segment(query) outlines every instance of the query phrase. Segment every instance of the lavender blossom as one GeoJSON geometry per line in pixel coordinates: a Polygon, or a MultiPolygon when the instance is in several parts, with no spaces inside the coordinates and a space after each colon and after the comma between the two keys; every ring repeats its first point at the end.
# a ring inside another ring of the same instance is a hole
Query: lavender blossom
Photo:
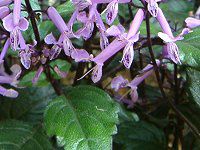
{"type": "Polygon", "coordinates": [[[185,21],[187,27],[191,29],[194,28],[195,28],[200,26],[200,20],[199,19],[191,18],[193,17],[188,17],[185,21]]]}
{"type": "MultiPolygon", "coordinates": [[[[77,56],[79,57],[78,60],[82,60],[88,59],[90,58],[85,58],[85,54],[88,51],[82,50],[81,51],[84,51],[84,55],[82,59],[80,59],[80,57],[79,55],[75,55],[78,53],[80,54],[80,50],[78,50],[74,48],[74,47],[70,39],[70,38],[75,37],[76,37],[73,32],[72,29],[73,24],[76,19],[76,18],[78,11],[75,11],[69,21],[67,25],[66,25],[64,21],[60,15],[54,7],[49,7],[47,11],[50,19],[51,19],[58,29],[60,31],[61,35],[58,41],[56,41],[52,34],[49,34],[46,39],[45,37],[45,42],[48,44],[53,44],[55,45],[51,48],[55,51],[53,56],[55,56],[51,58],[55,58],[56,55],[57,57],[61,50],[61,48],[63,48],[66,55],[68,56],[72,56],[76,57],[77,56]],[[76,54],[74,54],[75,52],[76,54]]],[[[89,57],[89,54],[88,55],[89,57]]]]}
{"type": "Polygon", "coordinates": [[[43,66],[40,66],[37,71],[33,79],[32,78],[32,83],[35,84],[38,82],[39,78],[44,70],[43,66]]]}
{"type": "Polygon", "coordinates": [[[95,2],[95,0],[92,2],[101,3],[109,3],[106,8],[102,13],[106,12],[106,21],[108,25],[111,25],[117,16],[118,12],[118,4],[121,3],[128,3],[131,1],[129,0],[120,0],[122,1],[118,0],[106,0],[100,1],[102,0],[98,1],[96,0],[95,2]]]}
{"type": "Polygon", "coordinates": [[[2,6],[4,7],[0,7],[0,13],[1,11],[0,18],[1,19],[2,19],[6,17],[8,14],[9,16],[10,10],[7,6],[2,6]]]}
{"type": "Polygon", "coordinates": [[[159,32],[158,35],[161,39],[165,41],[167,50],[167,52],[171,60],[175,63],[180,63],[181,65],[181,62],[179,56],[179,51],[178,47],[175,43],[176,41],[184,39],[183,38],[183,36],[178,36],[175,38],[172,33],[171,29],[162,11],[159,7],[158,10],[158,12],[157,19],[160,24],[161,27],[164,33],[159,32]]]}
{"type": "Polygon", "coordinates": [[[163,1],[161,0],[144,0],[149,4],[147,6],[148,10],[153,17],[157,17],[158,11],[158,7],[159,9],[157,2],[163,1]]]}
{"type": "MultiPolygon", "coordinates": [[[[0,84],[4,84],[8,84],[15,87],[17,86],[18,81],[17,81],[21,73],[21,69],[19,65],[14,65],[9,69],[12,71],[12,75],[8,75],[5,71],[4,66],[3,68],[3,64],[4,63],[0,64],[0,84]]],[[[12,89],[7,89],[3,87],[0,85],[0,95],[12,98],[16,98],[18,96],[18,92],[12,89]]]]}
{"type": "Polygon", "coordinates": [[[0,3],[0,7],[9,5],[13,0],[1,0],[0,3]]]}
{"type": "Polygon", "coordinates": [[[10,39],[8,38],[5,43],[0,55],[0,66],[1,64],[2,63],[5,56],[10,46],[10,39]]]}
{"type": "Polygon", "coordinates": [[[31,57],[34,52],[35,52],[34,47],[35,47],[37,43],[35,40],[34,42],[31,46],[31,44],[27,44],[23,50],[22,48],[19,52],[19,54],[20,60],[23,66],[27,69],[29,69],[31,65],[31,57]]]}
{"type": "Polygon", "coordinates": [[[15,0],[14,2],[14,6],[13,13],[10,14],[3,19],[3,25],[6,30],[10,32],[10,37],[11,47],[15,50],[23,48],[21,49],[23,49],[25,45],[23,43],[23,37],[21,31],[26,31],[28,29],[29,23],[25,18],[21,18],[20,16],[21,10],[21,0],[15,0]]]}
{"type": "MultiPolygon", "coordinates": [[[[137,89],[138,85],[142,82],[153,73],[153,68],[154,68],[152,64],[148,64],[145,68],[144,67],[142,71],[141,69],[139,76],[138,74],[131,82],[127,82],[129,81],[125,79],[121,76],[118,76],[113,79],[111,83],[111,88],[112,88],[116,91],[117,91],[122,88],[126,87],[130,87],[131,89],[130,94],[132,102],[133,105],[136,101],[137,103],[138,98],[138,94],[137,89]]],[[[160,66],[160,61],[158,60],[156,60],[157,65],[160,66]]]]}
{"type": "Polygon", "coordinates": [[[92,78],[93,82],[97,82],[101,79],[102,73],[102,69],[104,62],[114,55],[115,54],[124,47],[125,47],[122,60],[123,62],[127,68],[131,65],[133,58],[133,45],[138,39],[139,35],[138,30],[144,18],[144,13],[142,9],[139,9],[134,19],[131,24],[128,34],[124,33],[120,38],[117,38],[104,49],[106,50],[104,50],[91,61],[95,62],[97,64],[94,68],[92,74],[92,78]]]}

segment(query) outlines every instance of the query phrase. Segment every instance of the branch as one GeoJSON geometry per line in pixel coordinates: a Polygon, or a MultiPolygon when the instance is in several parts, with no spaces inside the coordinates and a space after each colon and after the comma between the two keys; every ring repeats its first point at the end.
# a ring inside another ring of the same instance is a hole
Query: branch
{"type": "Polygon", "coordinates": [[[200,138],[200,134],[197,128],[182,114],[176,107],[173,103],[173,102],[168,99],[164,91],[164,90],[161,79],[160,78],[159,69],[156,62],[152,47],[152,44],[150,32],[150,23],[149,21],[150,15],[148,11],[146,11],[146,24],[147,32],[148,46],[149,52],[151,57],[155,72],[157,81],[159,86],[159,88],[163,97],[164,100],[168,100],[167,101],[174,112],[189,126],[195,134],[197,136],[200,138]]]}
{"type": "Polygon", "coordinates": [[[37,47],[41,47],[41,44],[39,32],[35,18],[35,14],[36,15],[31,6],[29,0],[25,0],[26,5],[27,7],[27,11],[30,17],[31,22],[33,29],[36,41],[37,41],[37,47]]]}

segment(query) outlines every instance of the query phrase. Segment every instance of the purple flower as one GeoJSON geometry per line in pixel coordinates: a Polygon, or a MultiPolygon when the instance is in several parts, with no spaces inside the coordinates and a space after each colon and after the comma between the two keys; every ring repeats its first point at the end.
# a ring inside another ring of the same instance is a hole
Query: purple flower
{"type": "Polygon", "coordinates": [[[191,29],[196,27],[200,26],[200,20],[199,19],[191,18],[193,17],[188,17],[185,21],[187,27],[191,29]]]}
{"type": "Polygon", "coordinates": [[[131,24],[128,34],[126,36],[126,33],[122,34],[120,37],[118,37],[105,48],[100,54],[95,57],[92,61],[96,63],[96,65],[93,70],[92,74],[92,78],[93,82],[97,82],[101,79],[102,73],[102,67],[105,61],[106,61],[115,54],[119,51],[124,47],[126,46],[126,48],[124,51],[123,57],[122,59],[126,67],[129,67],[132,62],[133,56],[133,49],[132,47],[134,42],[138,40],[138,38],[139,34],[137,33],[140,26],[144,18],[144,13],[142,9],[139,9],[135,16],[135,17],[131,24]]]}
{"type": "MultiPolygon", "coordinates": [[[[117,91],[122,88],[126,87],[130,87],[131,88],[130,93],[131,98],[132,102],[133,105],[138,99],[138,94],[137,89],[138,85],[153,73],[153,68],[154,68],[152,64],[148,64],[145,68],[142,68],[144,69],[140,71],[140,75],[139,73],[131,82],[127,82],[129,81],[125,79],[121,76],[116,77],[112,80],[111,85],[112,88],[116,91],[117,91]]],[[[160,61],[158,60],[156,60],[157,65],[160,66],[160,61]]]]}
{"type": "MultiPolygon", "coordinates": [[[[54,52],[50,59],[52,59],[56,58],[59,54],[61,50],[61,48],[63,48],[66,55],[69,56],[73,55],[73,58],[76,59],[75,57],[76,56],[78,57],[77,60],[84,60],[88,58],[85,58],[87,51],[83,50],[80,52],[84,51],[84,55],[82,59],[80,55],[78,55],[74,54],[76,50],[73,45],[70,39],[70,38],[75,37],[77,36],[73,34],[72,28],[73,24],[76,19],[76,17],[78,13],[78,11],[75,11],[71,17],[67,25],[66,25],[64,21],[60,15],[54,7],[49,7],[47,11],[48,13],[49,18],[51,19],[58,29],[60,31],[61,35],[58,41],[53,37],[53,34],[49,34],[45,39],[45,42],[48,44],[54,44],[54,46],[52,48],[54,52]]],[[[89,54],[88,55],[89,57],[89,54]]]]}
{"type": "MultiPolygon", "coordinates": [[[[12,86],[17,87],[17,85],[18,81],[17,81],[21,73],[21,69],[19,65],[14,65],[9,69],[13,72],[11,73],[13,74],[9,75],[5,72],[5,70],[2,62],[0,65],[0,84],[9,84],[12,86]]],[[[16,98],[18,96],[18,92],[12,89],[7,89],[3,87],[0,85],[0,95],[1,95],[12,98],[16,98]]]]}
{"type": "Polygon", "coordinates": [[[123,56],[121,62],[123,62],[125,67],[129,69],[131,66],[134,56],[134,51],[133,47],[134,43],[138,41],[139,39],[139,31],[137,34],[130,38],[129,39],[125,38],[124,39],[125,41],[126,39],[128,43],[125,47],[123,52],[123,56]]]}
{"type": "Polygon", "coordinates": [[[44,70],[43,66],[40,66],[37,71],[33,79],[32,78],[32,83],[35,84],[38,82],[40,76],[44,70]]]}
{"type": "Polygon", "coordinates": [[[159,32],[158,35],[164,42],[165,40],[166,46],[166,52],[168,53],[168,57],[175,63],[180,63],[181,65],[181,62],[179,56],[179,51],[178,47],[175,43],[175,42],[183,39],[183,35],[190,32],[189,31],[187,28],[183,30],[183,31],[179,36],[175,37],[173,35],[170,27],[161,9],[159,8],[158,7],[158,12],[157,19],[160,24],[161,27],[164,33],[159,32]]]}
{"type": "Polygon", "coordinates": [[[148,3],[147,8],[148,6],[148,10],[153,17],[157,17],[158,11],[158,6],[157,2],[160,2],[162,0],[144,0],[148,3]]]}
{"type": "Polygon", "coordinates": [[[108,4],[106,9],[103,11],[106,11],[106,22],[109,24],[107,25],[111,25],[117,16],[118,12],[118,1],[120,0],[114,0],[108,4]]]}
{"type": "Polygon", "coordinates": [[[25,49],[21,49],[19,52],[19,54],[20,60],[23,66],[27,69],[29,69],[31,65],[31,57],[34,52],[35,52],[34,47],[35,47],[37,43],[35,40],[34,42],[31,46],[31,44],[27,44],[25,47],[25,49]]]}
{"type": "Polygon", "coordinates": [[[0,3],[0,7],[9,5],[13,0],[1,0],[0,3]]]}
{"type": "Polygon", "coordinates": [[[113,79],[111,83],[111,88],[115,90],[116,91],[117,91],[122,88],[126,87],[129,82],[126,78],[125,80],[121,75],[119,76],[118,76],[114,78],[113,79]]]}
{"type": "Polygon", "coordinates": [[[9,16],[10,10],[7,6],[2,6],[4,7],[0,7],[0,13],[1,11],[0,18],[1,19],[2,19],[6,17],[8,14],[9,16]]]}
{"type": "Polygon", "coordinates": [[[108,25],[111,25],[117,16],[118,12],[118,4],[121,3],[128,3],[131,1],[129,0],[104,0],[100,1],[102,0],[98,1],[96,0],[96,1],[94,0],[94,2],[99,3],[109,3],[106,8],[102,13],[106,12],[106,21],[108,25]]]}
{"type": "Polygon", "coordinates": [[[8,38],[5,43],[0,55],[0,66],[1,64],[2,63],[4,58],[6,54],[8,49],[9,49],[10,45],[10,39],[8,38]]]}
{"type": "Polygon", "coordinates": [[[82,10],[91,5],[92,5],[92,2],[89,0],[71,0],[71,1],[75,6],[78,10],[82,10]]]}
{"type": "Polygon", "coordinates": [[[21,31],[24,31],[28,29],[29,23],[25,18],[21,18],[20,16],[21,8],[21,0],[15,0],[14,2],[14,6],[13,13],[10,14],[3,19],[3,25],[6,30],[10,32],[10,36],[11,46],[14,50],[20,49],[22,48],[23,49],[25,45],[23,43],[23,37],[21,33],[21,31]]]}

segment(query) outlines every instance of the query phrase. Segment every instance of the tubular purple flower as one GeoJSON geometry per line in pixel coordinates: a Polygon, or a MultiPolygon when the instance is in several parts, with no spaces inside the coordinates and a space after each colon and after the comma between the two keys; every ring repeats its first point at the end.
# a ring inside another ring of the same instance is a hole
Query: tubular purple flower
{"type": "Polygon", "coordinates": [[[13,16],[13,20],[14,26],[17,26],[18,25],[20,20],[21,6],[21,0],[14,0],[13,16]]]}
{"type": "Polygon", "coordinates": [[[29,22],[24,18],[20,18],[21,8],[21,0],[15,0],[14,3],[13,13],[10,14],[3,19],[3,25],[6,30],[10,32],[10,37],[11,47],[15,50],[23,48],[21,49],[25,48],[20,46],[23,46],[23,37],[21,33],[21,31],[24,31],[28,29],[29,22]]]}
{"type": "Polygon", "coordinates": [[[133,21],[131,23],[130,28],[128,32],[127,37],[128,39],[137,34],[139,28],[144,19],[144,11],[141,9],[139,9],[136,14],[133,21]]]}
{"type": "MultiPolygon", "coordinates": [[[[154,68],[152,64],[148,64],[142,71],[141,70],[139,75],[137,75],[129,84],[128,80],[125,79],[121,76],[116,77],[112,80],[111,85],[112,88],[116,91],[117,91],[122,88],[126,87],[130,87],[131,89],[130,94],[133,105],[138,99],[138,96],[137,87],[139,84],[153,73],[153,70],[154,68]]],[[[161,64],[159,60],[156,60],[157,65],[160,66],[160,64],[161,64]]]]}
{"type": "Polygon", "coordinates": [[[92,74],[93,74],[92,78],[93,82],[98,82],[100,79],[102,74],[102,70],[101,70],[104,63],[107,60],[119,51],[124,47],[125,47],[122,60],[127,68],[129,67],[132,62],[134,53],[132,48],[135,41],[136,42],[138,40],[139,36],[138,30],[144,18],[144,13],[142,9],[139,9],[131,25],[129,30],[128,35],[124,33],[120,37],[116,39],[112,42],[98,55],[93,59],[91,60],[97,64],[97,65],[94,69],[92,74]],[[136,25],[132,25],[135,23],[136,23],[136,25]]]}
{"type": "Polygon", "coordinates": [[[97,64],[102,64],[111,57],[124,47],[127,43],[127,41],[123,41],[118,39],[116,39],[108,45],[105,50],[104,50],[91,61],[93,61],[97,64]]]}
{"type": "MultiPolygon", "coordinates": [[[[54,44],[54,46],[52,48],[54,52],[54,53],[50,59],[53,58],[55,58],[60,53],[61,49],[61,47],[63,48],[65,53],[67,56],[71,56],[74,51],[76,51],[70,39],[70,38],[75,37],[76,37],[73,33],[72,28],[73,24],[76,19],[78,12],[77,10],[74,12],[67,25],[66,25],[64,21],[60,15],[54,7],[49,7],[47,11],[50,19],[52,20],[61,33],[61,35],[58,41],[56,41],[52,34],[47,35],[46,39],[45,37],[45,42],[50,44],[54,44]]],[[[75,56],[79,57],[77,58],[73,58],[77,60],[82,60],[79,55],[72,55],[75,56]]],[[[84,50],[84,54],[88,52],[84,50]]]]}
{"type": "Polygon", "coordinates": [[[158,12],[157,19],[164,33],[168,34],[169,36],[173,37],[173,35],[170,27],[161,9],[159,8],[158,7],[158,12]]]}
{"type": "Polygon", "coordinates": [[[8,49],[9,49],[10,45],[10,39],[8,38],[5,43],[0,55],[0,65],[3,60],[6,54],[8,49]]]}
{"type": "Polygon", "coordinates": [[[13,0],[1,0],[0,3],[0,7],[9,5],[13,0]]]}
{"type": "Polygon", "coordinates": [[[68,30],[68,28],[63,19],[54,7],[49,7],[47,11],[49,17],[53,22],[61,33],[63,33],[68,30]]]}
{"type": "Polygon", "coordinates": [[[165,42],[166,42],[167,47],[166,45],[166,47],[168,55],[170,58],[174,63],[178,63],[181,64],[181,62],[179,56],[179,50],[176,44],[175,43],[176,41],[184,39],[183,38],[184,33],[185,35],[185,31],[189,33],[189,31],[184,29],[183,35],[180,35],[176,37],[173,36],[171,29],[161,9],[159,8],[158,7],[158,12],[157,19],[164,33],[160,32],[159,31],[158,36],[165,42]]]}
{"type": "Polygon", "coordinates": [[[199,19],[191,18],[193,17],[188,17],[185,21],[187,27],[191,29],[193,28],[197,28],[196,27],[200,26],[200,20],[199,19]]]}
{"type": "Polygon", "coordinates": [[[33,79],[32,78],[32,83],[35,84],[38,82],[40,76],[44,70],[43,66],[40,66],[35,75],[33,79]]]}
{"type": "Polygon", "coordinates": [[[111,82],[111,88],[115,90],[116,91],[117,91],[122,88],[126,87],[129,82],[126,78],[125,80],[121,75],[119,76],[118,76],[114,78],[113,79],[111,82]]]}
{"type": "MultiPolygon", "coordinates": [[[[135,77],[129,84],[128,86],[132,88],[137,87],[139,84],[153,73],[153,68],[154,68],[152,64],[148,64],[145,68],[144,67],[142,71],[140,71],[140,74],[135,77]]],[[[160,66],[160,61],[158,60],[156,60],[157,66],[160,66]]]]}

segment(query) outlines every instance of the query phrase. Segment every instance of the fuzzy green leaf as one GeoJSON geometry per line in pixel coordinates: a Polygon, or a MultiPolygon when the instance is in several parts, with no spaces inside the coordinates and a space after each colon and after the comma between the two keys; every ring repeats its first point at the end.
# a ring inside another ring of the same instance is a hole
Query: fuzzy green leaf
{"type": "Polygon", "coordinates": [[[111,135],[116,134],[116,124],[118,121],[118,108],[109,96],[103,91],[97,88],[89,86],[78,86],[70,89],[65,92],[68,94],[58,97],[51,102],[46,109],[45,114],[45,126],[48,134],[52,136],[56,135],[59,142],[59,145],[63,145],[66,150],[100,150],[104,149],[105,150],[110,150],[112,147],[112,139],[111,135]]]}

